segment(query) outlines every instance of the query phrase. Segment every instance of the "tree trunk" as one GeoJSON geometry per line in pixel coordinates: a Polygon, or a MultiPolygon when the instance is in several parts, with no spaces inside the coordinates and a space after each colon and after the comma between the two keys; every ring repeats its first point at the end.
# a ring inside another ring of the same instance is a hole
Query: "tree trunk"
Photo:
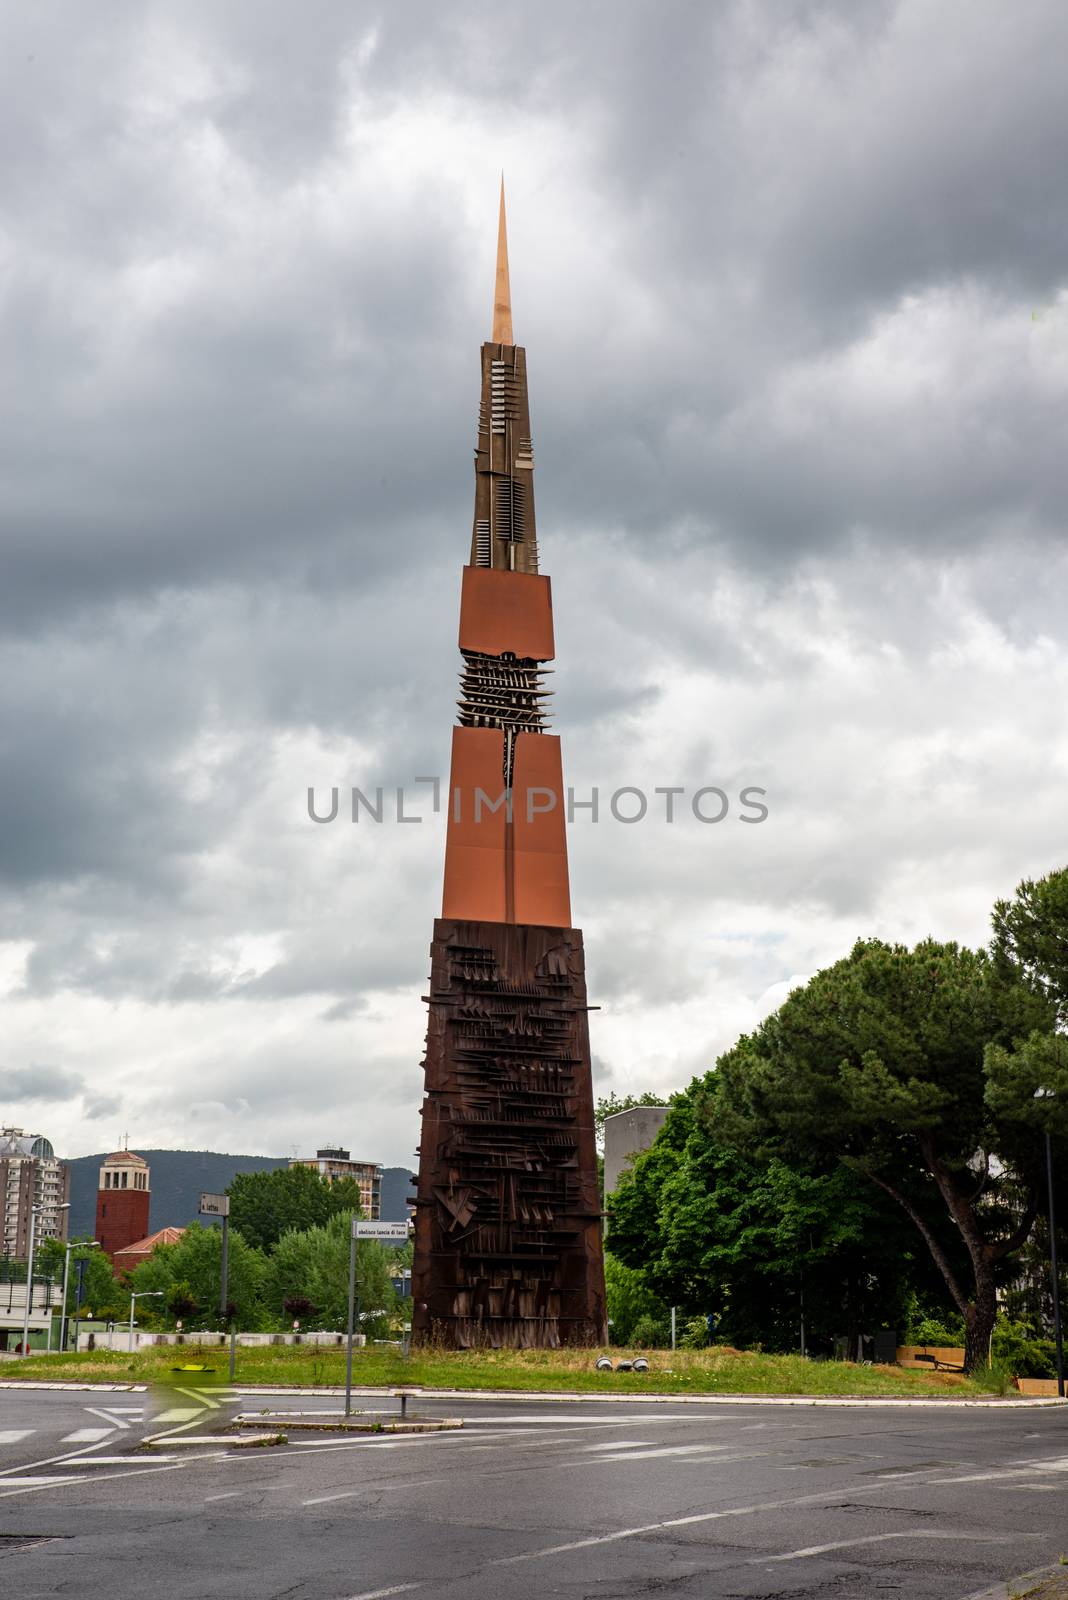
{"type": "Polygon", "coordinates": [[[990,1343],[996,1317],[996,1292],[993,1276],[983,1273],[977,1285],[976,1298],[968,1304],[965,1314],[965,1372],[970,1374],[988,1364],[990,1357],[990,1343]]]}

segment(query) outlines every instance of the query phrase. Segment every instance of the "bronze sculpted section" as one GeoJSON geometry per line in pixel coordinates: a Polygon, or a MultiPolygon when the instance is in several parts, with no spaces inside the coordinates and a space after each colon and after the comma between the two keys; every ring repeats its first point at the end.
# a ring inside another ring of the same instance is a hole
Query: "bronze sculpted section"
{"type": "Polygon", "coordinates": [[[459,642],[463,665],[451,764],[442,913],[434,933],[413,1272],[413,1336],[457,1347],[549,1347],[603,1343],[606,1337],[603,1263],[582,935],[571,923],[560,738],[550,732],[549,664],[555,655],[550,579],[539,572],[525,350],[514,344],[502,193],[493,334],[481,353],[482,389],[475,457],[475,502],[470,561],[463,574],[459,642]]]}
{"type": "Polygon", "coordinates": [[[552,1347],[603,1343],[606,1337],[601,1237],[582,936],[578,930],[513,924],[438,920],[434,930],[413,1277],[413,1335],[455,1347],[552,1347]]]}

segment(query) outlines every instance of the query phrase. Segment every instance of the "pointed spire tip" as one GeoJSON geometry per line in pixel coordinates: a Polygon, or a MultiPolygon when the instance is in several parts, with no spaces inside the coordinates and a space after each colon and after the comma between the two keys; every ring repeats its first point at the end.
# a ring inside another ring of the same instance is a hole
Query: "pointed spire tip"
{"type": "Polygon", "coordinates": [[[501,180],[499,220],[492,342],[509,345],[514,343],[513,337],[505,204],[504,175],[502,169],[501,180]]]}

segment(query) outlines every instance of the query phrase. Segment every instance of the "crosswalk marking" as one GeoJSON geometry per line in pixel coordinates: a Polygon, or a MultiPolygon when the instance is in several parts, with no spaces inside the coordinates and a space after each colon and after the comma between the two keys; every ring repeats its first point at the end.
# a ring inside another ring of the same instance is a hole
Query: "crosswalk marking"
{"type": "Polygon", "coordinates": [[[112,1415],[109,1411],[90,1406],[83,1408],[88,1412],[101,1418],[110,1424],[111,1428],[129,1429],[131,1424],[121,1417],[112,1415]]]}
{"type": "Polygon", "coordinates": [[[34,1429],[13,1429],[9,1430],[0,1430],[0,1445],[10,1444],[14,1444],[25,1438],[29,1437],[31,1433],[35,1431],[34,1429]]]}

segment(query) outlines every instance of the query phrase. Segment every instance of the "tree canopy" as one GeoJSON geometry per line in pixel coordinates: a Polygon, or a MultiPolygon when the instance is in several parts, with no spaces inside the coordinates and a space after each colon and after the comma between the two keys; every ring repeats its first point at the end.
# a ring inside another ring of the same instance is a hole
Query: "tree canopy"
{"type": "Polygon", "coordinates": [[[630,1268],[641,1270],[644,1283],[664,1302],[678,1306],[685,1316],[712,1314],[722,1340],[781,1349],[797,1348],[803,1320],[807,1348],[830,1350],[833,1339],[904,1321],[907,1296],[926,1283],[926,1260],[905,1218],[888,1225],[877,1196],[859,1175],[840,1165],[824,1172],[806,1171],[778,1157],[749,1159],[730,1142],[722,1127],[721,1086],[717,1073],[709,1073],[676,1098],[655,1145],[636,1159],[609,1203],[608,1249],[630,1268]]]}
{"type": "Polygon", "coordinates": [[[274,1246],[286,1231],[303,1231],[327,1223],[332,1216],[342,1214],[362,1216],[359,1185],[354,1179],[344,1178],[329,1182],[311,1167],[297,1166],[258,1173],[243,1173],[236,1176],[226,1191],[230,1198],[230,1222],[248,1244],[264,1249],[274,1246]]]}
{"type": "Polygon", "coordinates": [[[998,1275],[1027,1239],[1038,1211],[1040,1155],[1032,1098],[1021,1087],[1020,1068],[1008,1069],[1019,1041],[1050,1034],[1055,1018],[1048,996],[984,954],[928,940],[913,948],[870,940],[857,943],[850,956],[821,972],[720,1060],[725,1128],[738,1147],[767,1161],[776,1157],[825,1172],[842,1163],[880,1190],[914,1222],[965,1321],[968,1368],[986,1359],[995,1313],[998,1275]],[[931,1216],[935,1196],[964,1247],[963,1263],[931,1216]]]}

